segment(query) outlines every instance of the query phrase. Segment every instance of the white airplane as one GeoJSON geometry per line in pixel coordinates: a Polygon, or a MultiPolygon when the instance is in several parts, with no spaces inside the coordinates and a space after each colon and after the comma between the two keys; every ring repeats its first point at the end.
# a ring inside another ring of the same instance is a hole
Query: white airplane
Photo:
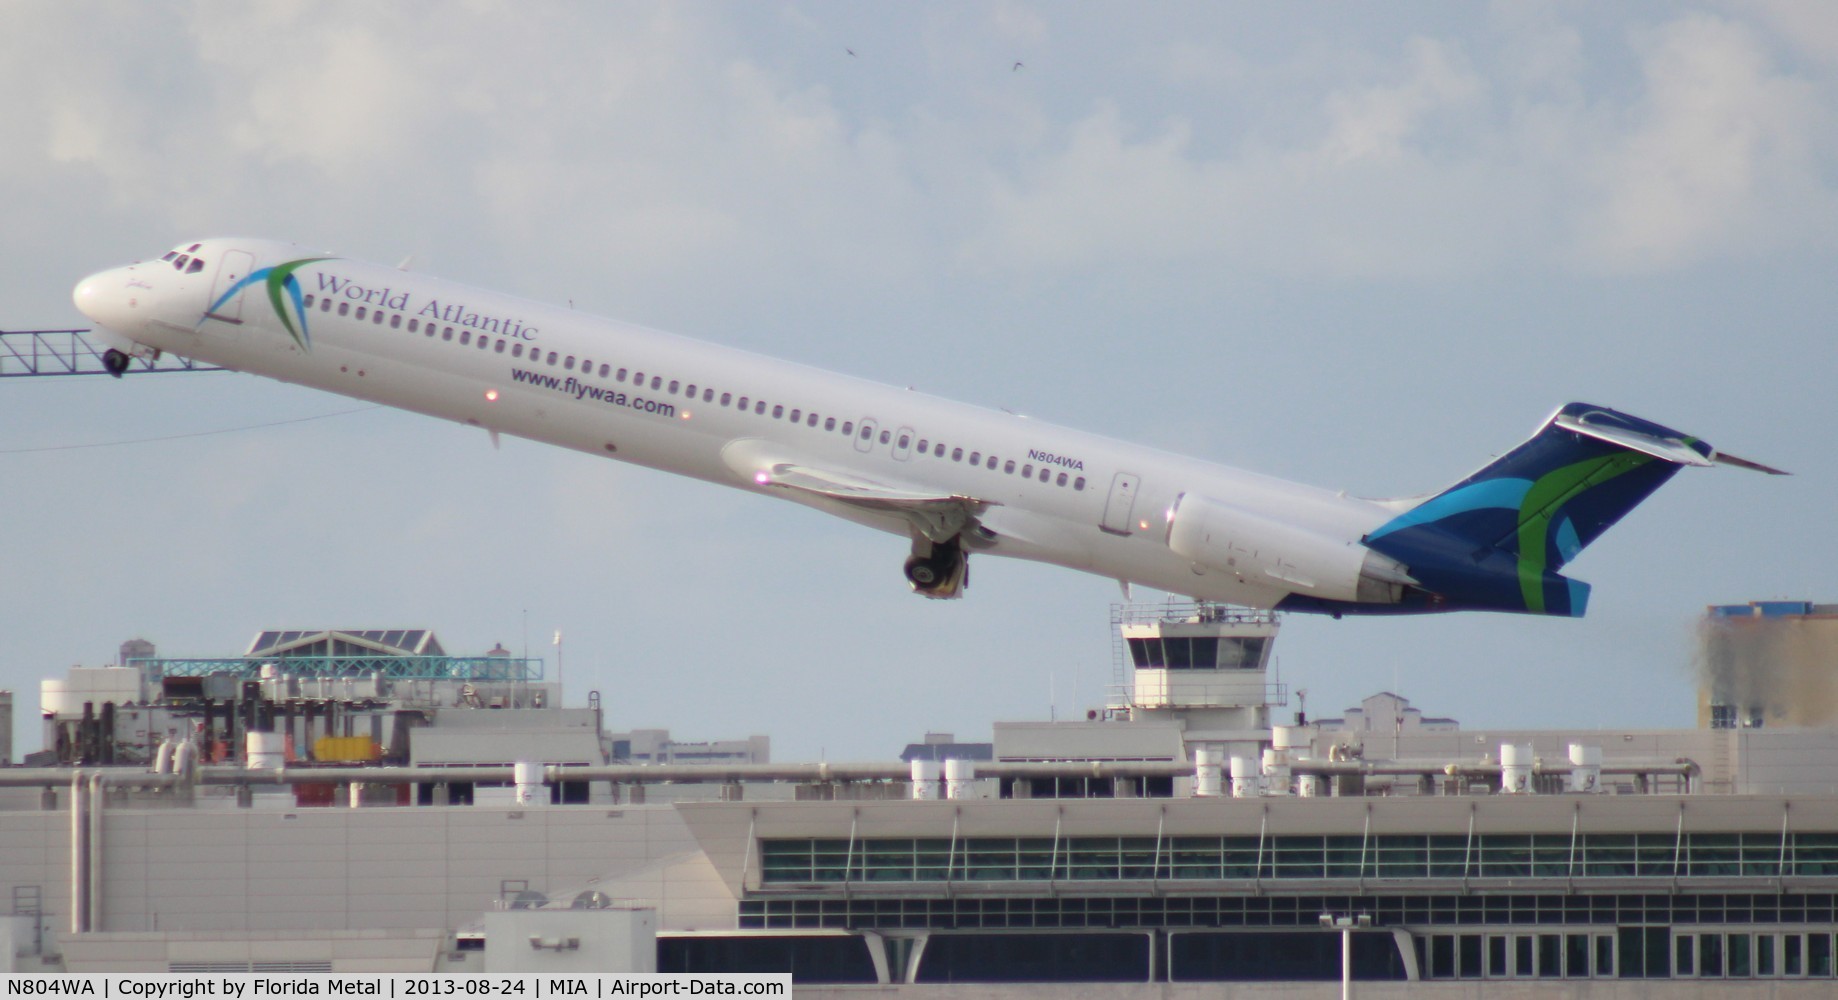
{"type": "Polygon", "coordinates": [[[904,574],[914,591],[932,599],[961,597],[973,552],[1032,559],[1208,601],[1339,615],[1485,610],[1581,616],[1589,587],[1556,571],[1684,465],[1723,463],[1779,474],[1664,427],[1603,407],[1574,402],[1559,409],[1530,440],[1436,496],[1376,501],[1292,483],[1053,425],[373,264],[259,239],[213,239],[179,246],[157,259],[95,273],[75,287],[74,302],[97,326],[111,373],[124,372],[131,358],[164,352],[477,426],[588,452],[798,502],[910,539],[904,574]]]}

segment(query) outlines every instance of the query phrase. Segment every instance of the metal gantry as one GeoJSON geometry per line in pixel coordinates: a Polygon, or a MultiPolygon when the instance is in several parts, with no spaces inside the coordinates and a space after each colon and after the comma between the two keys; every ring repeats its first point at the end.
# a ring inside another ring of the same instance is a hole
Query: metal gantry
{"type": "MultiPolygon", "coordinates": [[[[99,375],[109,374],[102,357],[107,349],[87,339],[85,329],[62,329],[58,330],[0,330],[0,377],[99,375]]],[[[221,371],[225,369],[176,356],[163,354],[152,358],[134,358],[124,374],[190,371],[194,372],[221,371]]]]}

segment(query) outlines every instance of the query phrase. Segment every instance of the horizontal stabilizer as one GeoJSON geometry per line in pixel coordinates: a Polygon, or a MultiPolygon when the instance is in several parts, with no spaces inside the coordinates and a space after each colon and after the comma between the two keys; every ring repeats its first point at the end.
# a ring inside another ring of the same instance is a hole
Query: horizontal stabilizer
{"type": "Polygon", "coordinates": [[[1713,451],[1712,460],[1717,463],[1750,470],[1772,475],[1792,475],[1787,471],[1721,452],[1713,451]]]}
{"type": "Polygon", "coordinates": [[[1712,466],[1712,460],[1693,449],[1682,437],[1665,436],[1632,426],[1613,411],[1594,409],[1572,413],[1567,409],[1555,415],[1552,421],[1556,426],[1675,464],[1703,467],[1712,466]]]}

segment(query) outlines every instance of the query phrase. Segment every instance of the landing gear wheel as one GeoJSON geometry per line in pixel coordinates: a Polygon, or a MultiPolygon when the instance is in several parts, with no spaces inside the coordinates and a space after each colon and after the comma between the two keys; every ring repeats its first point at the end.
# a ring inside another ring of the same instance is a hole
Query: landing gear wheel
{"type": "Polygon", "coordinates": [[[117,349],[111,348],[103,354],[102,361],[106,372],[115,378],[119,378],[128,371],[131,360],[129,355],[117,349]]]}
{"type": "Polygon", "coordinates": [[[953,538],[943,543],[931,543],[922,547],[930,550],[921,554],[922,545],[915,545],[915,552],[905,563],[904,572],[915,593],[929,598],[948,599],[960,597],[967,581],[968,561],[957,539],[953,538]]]}

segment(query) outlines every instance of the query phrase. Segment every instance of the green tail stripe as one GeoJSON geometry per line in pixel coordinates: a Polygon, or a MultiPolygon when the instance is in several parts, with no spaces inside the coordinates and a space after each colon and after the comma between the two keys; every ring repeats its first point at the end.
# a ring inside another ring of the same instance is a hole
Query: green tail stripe
{"type": "Polygon", "coordinates": [[[1543,579],[1548,562],[1546,546],[1553,514],[1574,497],[1594,487],[1653,461],[1652,456],[1631,452],[1620,452],[1614,455],[1589,459],[1553,470],[1533,483],[1522,502],[1518,530],[1519,554],[1518,571],[1523,597],[1528,611],[1542,614],[1545,610],[1543,579]]]}

